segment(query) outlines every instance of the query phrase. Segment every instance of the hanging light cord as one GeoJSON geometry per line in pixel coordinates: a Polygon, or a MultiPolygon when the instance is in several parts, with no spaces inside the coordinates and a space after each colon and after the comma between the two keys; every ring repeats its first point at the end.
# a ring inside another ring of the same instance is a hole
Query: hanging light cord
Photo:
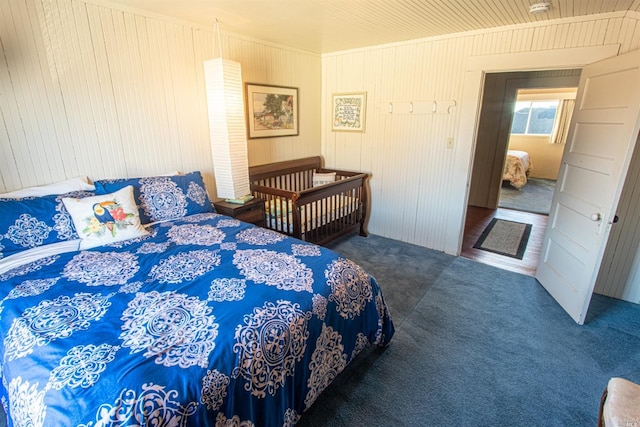
{"type": "Polygon", "coordinates": [[[216,33],[214,36],[212,51],[212,54],[215,58],[216,37],[217,35],[217,42],[218,46],[219,56],[221,59],[223,56],[221,39],[219,25],[218,19],[216,17],[214,28],[214,32],[216,33]]]}

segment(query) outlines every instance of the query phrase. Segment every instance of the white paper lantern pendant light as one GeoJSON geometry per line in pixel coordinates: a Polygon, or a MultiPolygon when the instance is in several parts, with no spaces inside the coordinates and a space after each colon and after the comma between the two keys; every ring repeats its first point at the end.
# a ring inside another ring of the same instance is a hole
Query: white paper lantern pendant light
{"type": "MultiPolygon", "coordinates": [[[[251,199],[248,171],[248,158],[246,128],[241,67],[239,63],[222,57],[222,47],[218,22],[216,18],[215,29],[215,34],[219,48],[219,57],[204,61],[204,72],[209,119],[210,137],[216,184],[218,197],[226,199],[233,202],[240,203],[251,199]]],[[[213,49],[215,55],[215,37],[213,49]]]]}

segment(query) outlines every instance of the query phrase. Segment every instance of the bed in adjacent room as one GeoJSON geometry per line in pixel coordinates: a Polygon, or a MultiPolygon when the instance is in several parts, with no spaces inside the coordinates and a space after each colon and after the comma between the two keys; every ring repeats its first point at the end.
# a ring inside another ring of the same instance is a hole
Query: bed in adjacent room
{"type": "Polygon", "coordinates": [[[81,187],[55,194],[0,199],[0,330],[4,338],[0,346],[2,384],[0,395],[11,426],[106,425],[237,426],[292,426],[342,370],[367,345],[387,346],[393,335],[393,325],[379,287],[374,278],[356,264],[327,249],[215,213],[198,172],[178,176],[98,181],[94,192],[81,187]]]}
{"type": "Polygon", "coordinates": [[[532,168],[532,163],[528,152],[517,150],[508,150],[505,162],[502,179],[508,181],[514,188],[521,189],[527,182],[527,178],[529,173],[532,168]]]}

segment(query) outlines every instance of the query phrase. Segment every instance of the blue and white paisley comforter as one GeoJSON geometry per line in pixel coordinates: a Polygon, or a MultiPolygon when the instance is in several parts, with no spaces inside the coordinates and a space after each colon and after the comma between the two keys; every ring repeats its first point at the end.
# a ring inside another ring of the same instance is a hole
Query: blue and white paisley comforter
{"type": "Polygon", "coordinates": [[[216,214],[201,214],[153,226],[149,237],[85,251],[53,255],[0,274],[0,287],[2,402],[9,416],[9,426],[113,426],[136,425],[171,426],[291,426],[367,343],[386,346],[395,331],[376,280],[352,262],[329,250],[216,214]]]}

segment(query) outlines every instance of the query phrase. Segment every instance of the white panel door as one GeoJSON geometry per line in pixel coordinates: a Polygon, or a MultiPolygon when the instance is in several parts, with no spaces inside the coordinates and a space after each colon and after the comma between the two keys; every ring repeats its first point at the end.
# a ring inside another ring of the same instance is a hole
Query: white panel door
{"type": "Polygon", "coordinates": [[[583,324],[585,319],[626,174],[639,131],[640,91],[640,51],[636,51],[589,65],[583,69],[574,112],[546,231],[540,260],[536,274],[537,279],[577,323],[583,324]]]}

